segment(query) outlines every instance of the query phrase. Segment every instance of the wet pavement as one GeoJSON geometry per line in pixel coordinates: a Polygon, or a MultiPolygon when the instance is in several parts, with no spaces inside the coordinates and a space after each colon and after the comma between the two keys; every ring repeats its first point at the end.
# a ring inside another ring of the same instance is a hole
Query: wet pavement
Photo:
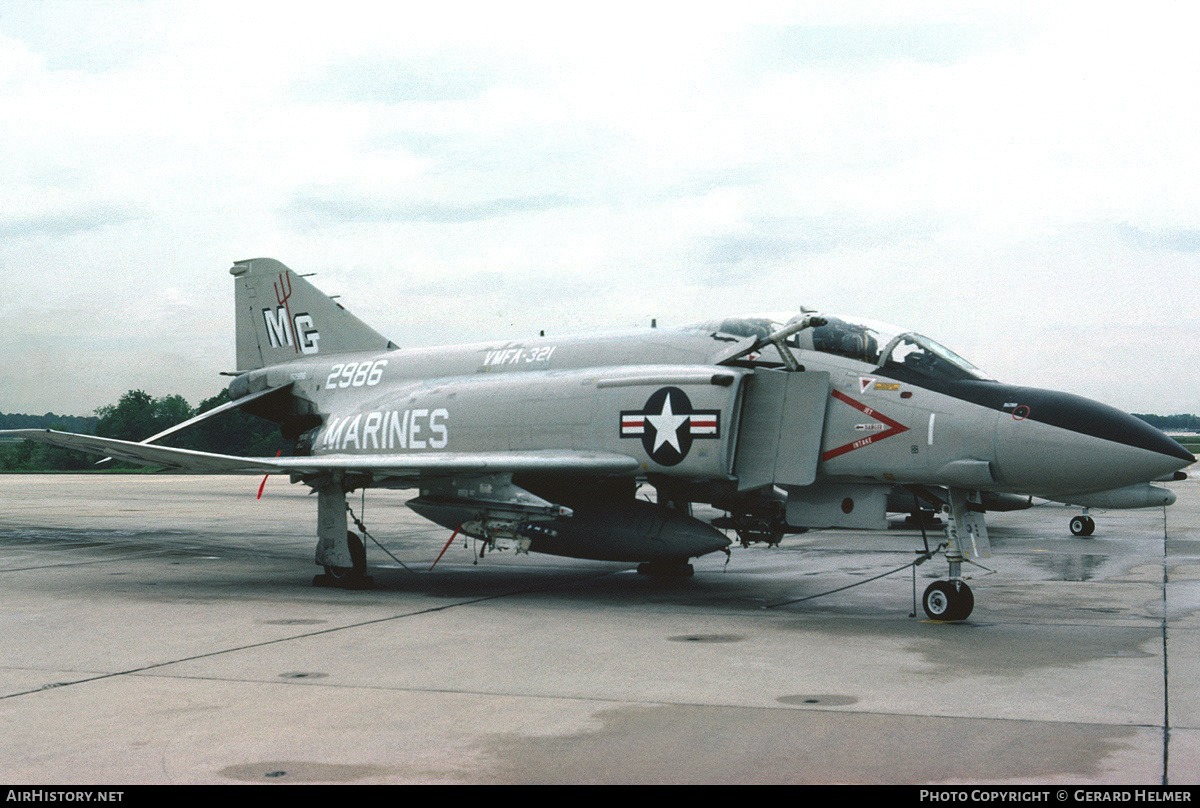
{"type": "MultiPolygon", "coordinates": [[[[163,475],[0,475],[0,582],[4,591],[0,655],[0,779],[10,783],[659,783],[1186,784],[1200,781],[1200,643],[1200,485],[1195,478],[1170,484],[1180,497],[1172,508],[1098,513],[1095,537],[1072,538],[1066,523],[1075,510],[1055,505],[987,516],[995,556],[969,571],[977,605],[969,620],[947,625],[913,615],[916,530],[813,532],[696,561],[694,578],[662,581],[635,574],[632,565],[499,553],[480,558],[458,538],[432,573],[427,570],[450,536],[402,506],[407,492],[372,492],[351,502],[375,536],[404,566],[369,544],[375,590],[349,591],[313,587],[316,499],[274,477],[256,502],[257,479],[163,475]]],[[[916,568],[915,595],[947,569],[941,557],[916,568]]]]}

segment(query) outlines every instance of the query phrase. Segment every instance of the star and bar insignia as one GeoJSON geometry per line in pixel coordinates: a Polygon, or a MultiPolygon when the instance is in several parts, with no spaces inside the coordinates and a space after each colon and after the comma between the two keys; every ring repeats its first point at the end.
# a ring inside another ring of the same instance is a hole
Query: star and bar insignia
{"type": "Polygon", "coordinates": [[[658,390],[649,397],[642,410],[622,410],[620,418],[620,438],[640,437],[646,452],[655,463],[665,466],[672,466],[682,462],[689,452],[694,440],[720,438],[720,409],[694,410],[690,398],[677,387],[666,387],[658,390]]]}

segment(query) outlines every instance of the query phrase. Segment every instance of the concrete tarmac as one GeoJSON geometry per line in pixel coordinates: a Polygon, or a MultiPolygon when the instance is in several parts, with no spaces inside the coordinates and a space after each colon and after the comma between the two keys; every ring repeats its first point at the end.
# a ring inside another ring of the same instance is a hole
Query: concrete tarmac
{"type": "MultiPolygon", "coordinates": [[[[918,530],[820,531],[699,560],[692,579],[660,581],[635,574],[634,566],[502,553],[478,559],[460,537],[433,571],[428,568],[449,536],[402,506],[408,492],[368,492],[364,517],[371,532],[408,570],[369,543],[374,591],[313,588],[316,500],[276,477],[256,502],[257,479],[163,475],[0,475],[0,627],[0,781],[12,784],[272,783],[662,783],[1193,784],[1200,781],[1200,619],[1200,488],[1195,478],[1172,484],[1180,499],[1169,509],[1099,513],[1094,538],[1073,538],[1066,527],[1073,510],[1054,505],[987,517],[995,555],[970,573],[977,606],[968,621],[949,625],[913,615],[912,572],[867,580],[910,563],[922,541],[918,530]]],[[[947,570],[940,556],[916,569],[916,595],[947,570]]]]}

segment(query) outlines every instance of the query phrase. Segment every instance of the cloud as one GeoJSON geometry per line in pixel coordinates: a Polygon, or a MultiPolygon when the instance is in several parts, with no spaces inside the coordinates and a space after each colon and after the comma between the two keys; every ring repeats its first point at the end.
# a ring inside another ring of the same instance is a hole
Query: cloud
{"type": "Polygon", "coordinates": [[[70,210],[13,218],[0,219],[0,236],[7,238],[18,238],[28,236],[68,236],[122,224],[143,218],[142,214],[132,209],[99,205],[70,210]]]}
{"type": "Polygon", "coordinates": [[[528,86],[540,83],[546,72],[527,51],[491,42],[487,48],[461,45],[444,46],[436,50],[421,48],[400,57],[390,54],[369,54],[335,60],[298,78],[291,86],[291,97],[304,102],[385,104],[454,102],[478,99],[490,89],[502,85],[528,86]]]}
{"type": "Polygon", "coordinates": [[[1002,29],[989,29],[978,25],[947,22],[898,22],[894,23],[852,23],[752,28],[743,52],[744,62],[775,71],[788,71],[820,64],[851,65],[874,65],[886,62],[905,61],[945,65],[962,61],[984,46],[997,42],[1002,29]]]}
{"type": "Polygon", "coordinates": [[[825,251],[833,248],[833,242],[816,238],[810,240],[772,235],[729,235],[702,239],[699,258],[702,263],[721,265],[775,263],[800,253],[825,251]]]}
{"type": "Polygon", "coordinates": [[[1126,222],[1114,226],[1116,233],[1129,245],[1140,249],[1172,251],[1190,253],[1200,252],[1200,228],[1172,228],[1142,229],[1126,222]]]}
{"type": "MultiPolygon", "coordinates": [[[[762,217],[749,220],[741,233],[701,237],[696,248],[697,259],[704,264],[729,268],[735,265],[752,265],[756,269],[774,266],[799,256],[831,252],[836,250],[892,247],[926,240],[946,227],[949,221],[938,213],[917,213],[882,216],[871,211],[846,208],[826,216],[762,217]]],[[[723,272],[713,276],[715,282],[727,282],[738,277],[723,272]]]]}
{"type": "Polygon", "coordinates": [[[488,199],[471,202],[427,201],[421,202],[393,202],[367,197],[353,198],[333,195],[325,196],[303,193],[296,196],[281,212],[285,219],[290,220],[297,229],[308,230],[358,223],[375,224],[396,224],[420,222],[454,224],[480,221],[524,213],[545,211],[578,205],[578,201],[562,196],[550,195],[488,199]]]}

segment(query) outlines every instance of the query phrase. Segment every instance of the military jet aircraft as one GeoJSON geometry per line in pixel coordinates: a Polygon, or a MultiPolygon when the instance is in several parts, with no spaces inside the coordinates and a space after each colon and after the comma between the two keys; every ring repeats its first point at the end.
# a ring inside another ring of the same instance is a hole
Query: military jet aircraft
{"type": "Polygon", "coordinates": [[[641,562],[641,572],[690,572],[689,559],[728,548],[726,534],[690,514],[693,502],[726,510],[722,523],[748,542],[810,527],[886,528],[889,495],[904,490],[944,511],[949,577],[929,585],[922,602],[931,619],[962,620],[975,602],[961,572],[964,563],[989,554],[984,510],[1014,506],[1030,495],[1086,507],[1116,508],[1171,504],[1174,493],[1151,484],[1195,461],[1178,443],[1137,418],[1075,395],[999,383],[945,347],[915,332],[804,311],[795,315],[732,318],[690,326],[430,348],[399,348],[278,261],[262,258],[234,263],[237,371],[228,388],[233,401],[139,443],[42,430],[15,430],[7,434],[138,463],[193,473],[286,473],[317,493],[317,582],[356,587],[368,580],[363,542],[348,529],[347,493],[364,488],[418,489],[408,506],[434,522],[497,546],[589,559],[641,562]],[[153,441],[234,406],[276,422],[295,448],[292,456],[272,458],[230,456],[157,446],[153,441]],[[657,489],[654,504],[634,496],[644,482],[657,489]]]}

